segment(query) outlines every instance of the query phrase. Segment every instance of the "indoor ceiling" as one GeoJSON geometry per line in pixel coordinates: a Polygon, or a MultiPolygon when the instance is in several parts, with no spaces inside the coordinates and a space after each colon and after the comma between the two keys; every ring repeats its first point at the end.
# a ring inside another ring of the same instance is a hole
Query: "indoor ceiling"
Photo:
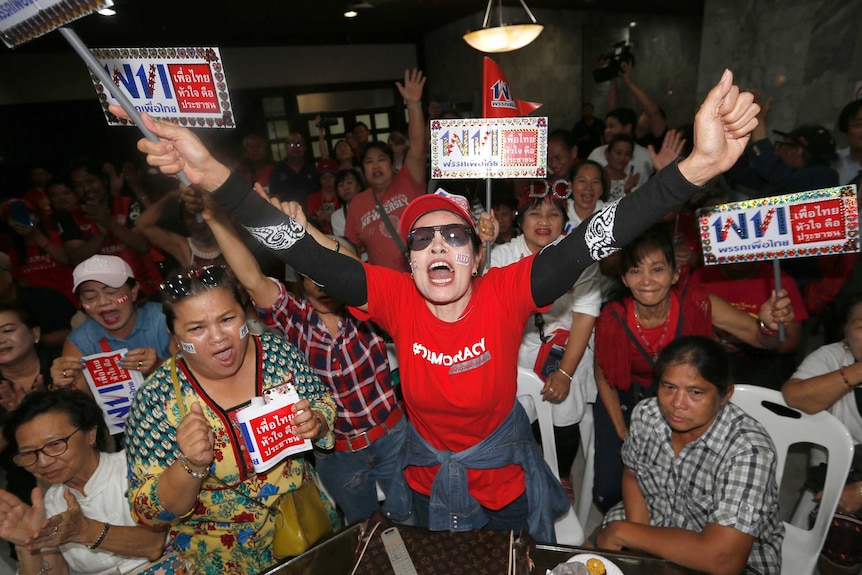
{"type": "MultiPolygon", "coordinates": [[[[208,45],[237,47],[330,44],[413,43],[420,42],[423,34],[472,14],[482,13],[487,3],[483,0],[245,0],[230,2],[223,0],[115,0],[116,15],[109,17],[94,14],[74,23],[73,28],[89,47],[142,47],[208,45]],[[358,12],[357,18],[347,19],[342,14],[351,8],[358,12]]],[[[700,15],[704,9],[702,0],[527,0],[531,9],[572,10],[590,10],[657,14],[700,15]]],[[[58,34],[52,33],[14,49],[21,52],[63,51],[69,48],[58,34]]],[[[504,7],[518,7],[518,0],[505,0],[504,7]]]]}

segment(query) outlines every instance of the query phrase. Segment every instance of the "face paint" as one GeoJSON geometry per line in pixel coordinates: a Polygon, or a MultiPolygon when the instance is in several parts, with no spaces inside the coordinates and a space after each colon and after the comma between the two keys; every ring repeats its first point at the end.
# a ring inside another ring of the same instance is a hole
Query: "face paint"
{"type": "Polygon", "coordinates": [[[409,266],[412,274],[414,272],[418,269],[418,263],[416,259],[410,261],[409,266]]]}
{"type": "Polygon", "coordinates": [[[239,331],[239,338],[243,338],[247,337],[249,333],[249,329],[247,323],[243,323],[240,328],[239,331]]]}
{"type": "Polygon", "coordinates": [[[465,266],[469,266],[471,259],[469,254],[459,252],[456,255],[456,263],[465,266]]]}
{"type": "Polygon", "coordinates": [[[129,296],[127,295],[123,295],[115,300],[118,305],[121,305],[129,301],[129,296]]]}
{"type": "Polygon", "coordinates": [[[196,349],[194,345],[195,344],[179,341],[181,347],[184,352],[191,354],[196,354],[196,349]]]}
{"type": "Polygon", "coordinates": [[[85,311],[89,311],[91,309],[91,305],[83,303],[82,302],[82,307],[85,311]]]}

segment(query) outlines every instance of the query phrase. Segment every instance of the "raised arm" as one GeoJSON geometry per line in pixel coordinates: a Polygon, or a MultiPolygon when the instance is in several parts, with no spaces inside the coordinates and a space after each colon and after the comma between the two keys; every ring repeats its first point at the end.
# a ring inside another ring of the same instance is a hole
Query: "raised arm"
{"type": "Polygon", "coordinates": [[[145,209],[135,222],[135,228],[141,232],[149,241],[175,258],[182,268],[191,266],[191,254],[185,238],[179,234],[169,231],[159,225],[168,205],[179,198],[180,190],[173,190],[145,209]]]}
{"type": "Polygon", "coordinates": [[[633,81],[632,74],[632,66],[627,62],[621,62],[620,66],[621,70],[619,76],[634,96],[649,118],[650,128],[650,132],[653,136],[658,137],[662,135],[667,128],[667,123],[658,106],[651,96],[633,81]]]}
{"type": "Polygon", "coordinates": [[[426,79],[420,70],[414,69],[410,71],[405,70],[404,83],[395,83],[403,99],[408,112],[408,139],[410,144],[404,161],[414,181],[420,184],[425,184],[427,135],[424,117],[422,109],[422,92],[426,79]]]}
{"type": "MultiPolygon", "coordinates": [[[[158,143],[143,139],[138,142],[138,149],[145,153],[149,164],[159,168],[163,173],[171,175],[184,171],[193,185],[208,193],[242,224],[259,242],[270,249],[280,259],[319,284],[332,297],[353,306],[363,308],[367,302],[366,275],[361,263],[351,257],[327,249],[314,240],[301,225],[257,194],[248,182],[214,158],[196,135],[189,130],[171,123],[157,120],[142,113],[143,123],[161,139],[158,143]]],[[[121,117],[128,118],[122,108],[116,106],[110,109],[121,117]]]]}
{"type": "Polygon", "coordinates": [[[749,135],[757,123],[756,116],[759,109],[750,93],[740,93],[739,88],[733,85],[732,73],[727,69],[720,82],[710,91],[695,117],[694,151],[687,158],[662,170],[635,193],[607,206],[557,244],[546,247],[534,259],[531,276],[531,284],[534,301],[539,307],[549,304],[567,290],[588,265],[617,251],[678,205],[689,199],[703,185],[732,166],[743,152],[749,140],[749,135]]]}

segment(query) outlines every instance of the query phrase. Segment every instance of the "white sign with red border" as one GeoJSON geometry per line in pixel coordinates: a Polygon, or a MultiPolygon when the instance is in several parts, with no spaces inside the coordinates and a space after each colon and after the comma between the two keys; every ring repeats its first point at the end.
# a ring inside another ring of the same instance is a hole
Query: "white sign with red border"
{"type": "Polygon", "coordinates": [[[545,178],[547,174],[547,117],[518,117],[506,118],[431,120],[431,145],[432,179],[472,179],[545,178]]]}
{"type": "MultiPolygon", "coordinates": [[[[136,109],[157,118],[168,120],[183,126],[209,128],[233,128],[235,123],[226,79],[218,47],[190,47],[186,48],[135,48],[95,49],[91,52],[103,65],[115,84],[122,87],[136,109]]],[[[119,103],[111,93],[111,87],[106,88],[92,72],[91,77],[109,125],[129,125],[128,121],[119,119],[107,111],[108,105],[119,103]]]]}
{"type": "Polygon", "coordinates": [[[707,265],[805,257],[859,252],[859,216],[855,186],[843,186],[720,205],[699,210],[698,219],[705,262],[707,265]]]}
{"type": "Polygon", "coordinates": [[[144,381],[143,375],[138,371],[125,369],[119,364],[128,351],[124,348],[82,357],[85,368],[83,373],[94,398],[102,410],[109,430],[112,435],[123,433],[133,398],[144,381]]]}
{"type": "Polygon", "coordinates": [[[312,449],[311,442],[294,434],[295,428],[293,421],[293,405],[300,399],[293,387],[289,392],[280,395],[265,405],[253,405],[237,412],[236,417],[242,431],[243,439],[256,473],[261,473],[271,468],[290,455],[312,449]]]}

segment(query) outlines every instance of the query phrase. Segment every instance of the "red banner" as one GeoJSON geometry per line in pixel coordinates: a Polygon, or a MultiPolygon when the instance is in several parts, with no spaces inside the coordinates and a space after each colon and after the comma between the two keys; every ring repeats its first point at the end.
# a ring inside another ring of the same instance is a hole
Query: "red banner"
{"type": "Polygon", "coordinates": [[[483,70],[483,118],[504,118],[525,116],[542,105],[541,103],[528,102],[515,99],[512,94],[507,81],[499,66],[488,57],[484,57],[483,70]]]}

